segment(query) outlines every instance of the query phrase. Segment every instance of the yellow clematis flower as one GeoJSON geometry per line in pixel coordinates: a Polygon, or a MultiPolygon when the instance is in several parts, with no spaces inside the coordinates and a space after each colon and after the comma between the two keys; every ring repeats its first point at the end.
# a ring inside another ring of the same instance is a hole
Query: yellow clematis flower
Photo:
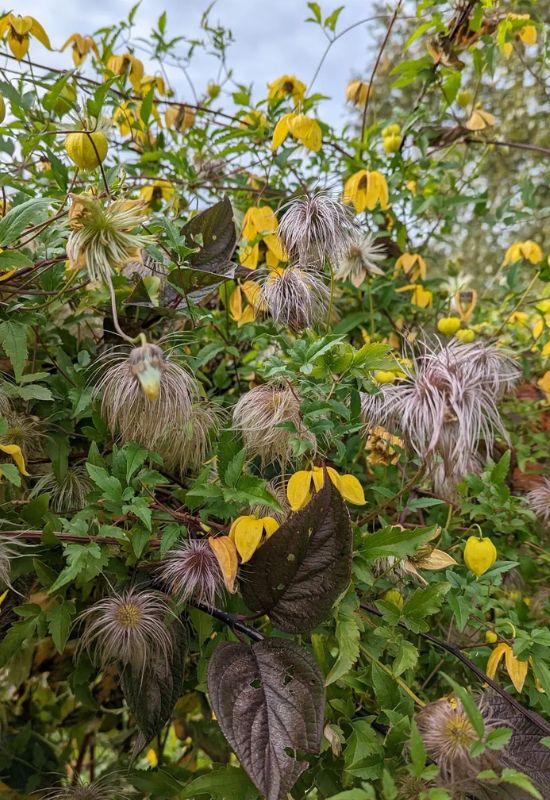
{"type": "Polygon", "coordinates": [[[501,643],[496,646],[489,657],[486,668],[486,672],[490,679],[494,679],[500,662],[504,657],[505,667],[507,672],[518,694],[522,691],[527,675],[529,665],[528,661],[520,661],[513,653],[512,647],[506,643],[501,643]]]}
{"type": "Polygon", "coordinates": [[[353,204],[357,213],[360,213],[367,209],[371,211],[375,209],[378,204],[383,210],[389,208],[389,193],[387,183],[385,178],[380,172],[363,169],[357,172],[346,180],[343,195],[344,202],[353,204]]]}
{"type": "Polygon", "coordinates": [[[421,308],[425,308],[432,305],[433,298],[433,294],[429,289],[425,289],[421,284],[410,284],[396,289],[396,293],[402,293],[408,291],[412,291],[411,300],[411,304],[421,308]]]}
{"type": "Polygon", "coordinates": [[[401,255],[397,260],[395,266],[395,273],[396,275],[402,270],[409,279],[416,282],[420,279],[425,280],[427,276],[427,266],[423,257],[418,254],[406,252],[401,255]]]}
{"type": "Polygon", "coordinates": [[[241,123],[241,127],[245,128],[256,128],[263,129],[268,127],[269,123],[267,116],[261,111],[256,109],[252,109],[240,116],[241,123]]]}
{"type": "Polygon", "coordinates": [[[245,515],[237,518],[232,524],[229,533],[229,537],[233,540],[242,563],[246,563],[260,546],[277,531],[280,526],[278,522],[273,518],[268,516],[259,518],[255,515],[245,515]]]}
{"type": "Polygon", "coordinates": [[[154,87],[155,92],[160,95],[166,95],[167,93],[166,85],[162,76],[158,75],[144,75],[140,84],[140,94],[144,95],[148,94],[154,87]]]}
{"type": "Polygon", "coordinates": [[[230,315],[233,320],[237,322],[237,326],[240,327],[255,320],[258,312],[261,308],[260,297],[261,290],[259,285],[254,281],[246,281],[241,284],[237,285],[230,296],[228,306],[230,315]]]}
{"type": "Polygon", "coordinates": [[[286,74],[281,76],[268,84],[268,101],[275,102],[291,96],[295,104],[300,103],[304,98],[306,90],[306,85],[295,76],[286,74]]]}
{"type": "MultiPolygon", "coordinates": [[[[12,444],[7,444],[5,445],[0,445],[0,451],[1,451],[11,456],[21,474],[25,476],[29,476],[21,449],[18,445],[12,444]]],[[[1,474],[1,467],[0,469],[0,476],[1,474]]]]}
{"type": "Polygon", "coordinates": [[[465,126],[468,130],[475,131],[480,131],[492,126],[495,124],[495,117],[491,114],[481,109],[475,109],[466,123],[465,126]]]}
{"type": "Polygon", "coordinates": [[[208,543],[215,555],[221,570],[225,586],[228,592],[232,594],[236,592],[235,583],[238,567],[238,560],[237,553],[234,541],[227,536],[208,537],[208,543]]]}
{"type": "Polygon", "coordinates": [[[6,39],[9,47],[16,59],[21,60],[27,54],[30,42],[31,35],[35,37],[43,46],[50,50],[52,49],[48,36],[41,24],[33,16],[23,16],[9,13],[0,18],[0,39],[6,39]]]}
{"type": "Polygon", "coordinates": [[[168,106],[165,112],[165,121],[168,128],[176,130],[179,132],[184,132],[191,128],[194,125],[196,117],[196,110],[188,106],[182,104],[178,105],[173,104],[168,106]]]}
{"type": "Polygon", "coordinates": [[[545,372],[545,374],[536,382],[541,389],[545,395],[545,399],[548,404],[550,404],[550,370],[545,372]]]}
{"type": "Polygon", "coordinates": [[[514,242],[507,250],[503,262],[503,267],[523,259],[535,264],[539,263],[542,259],[542,252],[540,246],[532,240],[514,242]]]}
{"type": "Polygon", "coordinates": [[[239,258],[242,265],[252,269],[256,268],[260,259],[260,243],[264,244],[266,252],[265,257],[267,265],[274,268],[282,261],[286,261],[287,257],[281,242],[277,234],[278,220],[273,210],[268,206],[250,207],[245,214],[243,219],[242,238],[248,243],[241,249],[239,258]]]}
{"type": "Polygon", "coordinates": [[[275,151],[286,139],[290,135],[296,140],[312,151],[317,152],[321,149],[322,143],[322,129],[317,121],[302,114],[289,113],[284,115],[277,123],[274,130],[271,148],[275,151]]]}
{"type": "MultiPolygon", "coordinates": [[[[318,491],[324,486],[324,470],[320,467],[315,467],[311,470],[301,470],[292,475],[287,484],[287,498],[293,512],[302,508],[312,499],[313,493],[318,491]]],[[[331,481],[345,500],[355,505],[362,505],[366,503],[362,486],[356,477],[349,474],[341,475],[331,467],[325,467],[331,481]]]]}
{"type": "Polygon", "coordinates": [[[140,198],[149,205],[153,205],[162,200],[169,200],[174,196],[175,190],[174,186],[168,181],[162,179],[158,179],[151,184],[142,187],[140,191],[140,198]]]}
{"type": "Polygon", "coordinates": [[[77,33],[75,33],[67,38],[60,51],[64,51],[68,45],[72,45],[72,56],[75,66],[80,66],[85,60],[90,52],[92,51],[99,60],[99,52],[94,40],[91,36],[83,36],[77,33]]]}
{"type": "Polygon", "coordinates": [[[537,28],[532,24],[528,24],[521,28],[518,34],[519,38],[523,44],[528,45],[532,45],[536,44],[537,40],[537,28]]]}
{"type": "Polygon", "coordinates": [[[475,574],[477,579],[493,566],[497,558],[497,551],[495,545],[489,537],[480,536],[473,535],[468,538],[465,545],[463,555],[465,564],[469,570],[475,574]]]}
{"type": "Polygon", "coordinates": [[[116,75],[120,76],[126,73],[129,80],[134,89],[139,92],[141,88],[141,83],[144,77],[144,67],[143,62],[130,53],[126,53],[119,55],[114,54],[107,60],[107,69],[116,75]]]}
{"type": "Polygon", "coordinates": [[[357,80],[353,80],[348,83],[346,90],[346,100],[352,103],[356,106],[362,108],[371,94],[372,88],[368,82],[357,80]]]}

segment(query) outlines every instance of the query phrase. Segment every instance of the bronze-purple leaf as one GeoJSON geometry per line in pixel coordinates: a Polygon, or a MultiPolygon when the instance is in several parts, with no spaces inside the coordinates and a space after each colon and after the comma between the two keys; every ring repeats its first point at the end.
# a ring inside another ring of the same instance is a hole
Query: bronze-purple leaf
{"type": "Polygon", "coordinates": [[[284,631],[292,633],[307,633],[329,616],[332,606],[348,585],[351,577],[353,536],[347,506],[326,473],[323,487],[303,509],[290,515],[286,521],[254,555],[242,571],[241,592],[246,603],[252,611],[268,614],[273,624],[284,631]]]}
{"type": "Polygon", "coordinates": [[[121,675],[121,686],[125,700],[136,721],[139,732],[134,744],[132,757],[136,757],[149,741],[159,733],[170,718],[175,703],[181,694],[183,682],[184,664],[189,642],[189,622],[176,620],[171,624],[172,649],[169,659],[153,656],[149,661],[144,671],[133,671],[128,664],[121,675]]]}
{"type": "Polygon", "coordinates": [[[292,754],[319,752],[323,726],[325,698],[322,675],[313,658],[307,651],[290,641],[275,638],[261,641],[250,646],[240,643],[223,643],[215,651],[208,668],[208,688],[212,706],[223,732],[251,779],[267,800],[283,800],[308,764],[292,754]]]}

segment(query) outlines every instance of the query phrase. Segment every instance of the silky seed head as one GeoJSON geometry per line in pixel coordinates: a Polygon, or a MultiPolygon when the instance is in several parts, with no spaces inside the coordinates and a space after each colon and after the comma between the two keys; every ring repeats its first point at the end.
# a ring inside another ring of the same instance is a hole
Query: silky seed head
{"type": "Polygon", "coordinates": [[[281,219],[279,226],[279,235],[292,262],[303,266],[310,265],[317,269],[322,268],[326,260],[336,265],[341,254],[345,249],[351,235],[356,229],[356,224],[347,207],[337,200],[322,192],[291,201],[281,219]]]}
{"type": "Polygon", "coordinates": [[[189,539],[182,542],[179,547],[169,552],[159,568],[159,580],[168,587],[168,591],[185,601],[194,598],[213,607],[216,595],[222,588],[224,583],[222,573],[217,558],[207,539],[203,539],[189,539]]]}
{"type": "Polygon", "coordinates": [[[164,595],[159,592],[139,589],[132,587],[97,602],[82,613],[81,618],[85,624],[80,646],[85,649],[91,651],[96,662],[103,668],[114,662],[130,666],[142,673],[152,657],[168,659],[172,648],[172,639],[166,623],[166,618],[170,612],[164,595]]]}
{"type": "Polygon", "coordinates": [[[103,393],[101,409],[105,421],[113,434],[118,434],[123,441],[136,441],[151,450],[162,452],[162,446],[167,440],[167,432],[184,427],[190,419],[194,401],[198,394],[198,386],[193,377],[182,367],[166,358],[161,349],[155,345],[149,344],[132,349],[128,357],[116,360],[107,370],[98,384],[97,391],[103,393]]]}
{"type": "Polygon", "coordinates": [[[310,270],[294,266],[272,270],[262,281],[258,301],[258,309],[266,308],[269,314],[278,325],[290,328],[294,333],[298,333],[308,328],[313,327],[323,321],[326,317],[329,298],[329,291],[323,280],[310,270]]]}
{"type": "Polygon", "coordinates": [[[315,437],[304,427],[300,412],[300,399],[290,387],[272,384],[262,386],[255,387],[240,398],[233,411],[233,428],[241,433],[247,454],[251,457],[260,457],[263,465],[277,461],[282,466],[291,462],[292,454],[291,440],[293,436],[300,435],[315,446],[315,437]],[[280,426],[284,423],[292,423],[296,433],[280,426]]]}
{"type": "Polygon", "coordinates": [[[546,525],[550,524],[550,478],[544,478],[541,484],[527,494],[527,501],[532,510],[541,521],[546,525]]]}

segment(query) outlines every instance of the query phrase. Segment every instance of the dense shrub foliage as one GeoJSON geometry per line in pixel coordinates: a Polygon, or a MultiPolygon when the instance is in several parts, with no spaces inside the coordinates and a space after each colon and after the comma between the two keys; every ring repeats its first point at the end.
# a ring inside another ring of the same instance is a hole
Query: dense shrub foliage
{"type": "Polygon", "coordinates": [[[6,795],[109,800],[114,797],[341,800],[550,797],[550,666],[548,533],[550,528],[550,296],[547,91],[543,5],[522,1],[400,2],[358,21],[372,43],[367,62],[342,89],[342,123],[323,120],[323,70],[332,46],[348,33],[336,11],[310,2],[304,10],[327,50],[309,76],[275,75],[268,87],[237,85],[230,72],[232,35],[205,12],[200,40],[186,40],[162,13],[146,42],[133,35],[137,7],[118,25],[74,34],[44,66],[44,52],[62,44],[34,18],[7,12],[0,21],[0,302],[0,461],[2,517],[0,536],[0,775],[6,795]],[[187,82],[189,64],[204,50],[217,68],[199,87],[187,82]]]}

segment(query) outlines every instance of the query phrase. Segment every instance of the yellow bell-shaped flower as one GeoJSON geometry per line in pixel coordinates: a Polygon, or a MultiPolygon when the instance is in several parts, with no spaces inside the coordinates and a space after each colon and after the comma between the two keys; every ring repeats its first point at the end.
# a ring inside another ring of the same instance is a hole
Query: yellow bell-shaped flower
{"type": "MultiPolygon", "coordinates": [[[[296,511],[304,507],[312,498],[313,492],[317,492],[324,486],[324,469],[320,467],[315,467],[311,470],[304,470],[296,472],[289,480],[287,486],[287,498],[292,511],[296,511]]],[[[362,505],[366,503],[362,486],[356,477],[349,474],[341,475],[331,467],[325,467],[331,481],[345,500],[356,505],[362,505]]]]}
{"type": "Polygon", "coordinates": [[[464,550],[464,561],[469,570],[479,577],[492,567],[497,558],[497,549],[489,537],[477,536],[472,535],[467,540],[464,550]]]}
{"type": "Polygon", "coordinates": [[[266,540],[276,532],[280,526],[276,519],[268,516],[259,518],[255,515],[243,515],[234,520],[229,532],[229,536],[234,542],[242,563],[247,562],[261,545],[266,540]]]}

